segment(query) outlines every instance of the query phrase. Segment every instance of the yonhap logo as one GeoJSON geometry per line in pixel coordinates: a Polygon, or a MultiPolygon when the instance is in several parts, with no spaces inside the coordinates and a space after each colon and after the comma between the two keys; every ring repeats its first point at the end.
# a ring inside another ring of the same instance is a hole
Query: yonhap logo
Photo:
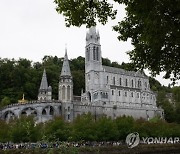
{"type": "Polygon", "coordinates": [[[135,132],[134,133],[130,133],[126,138],[126,143],[128,146],[128,148],[132,148],[138,145],[140,141],[139,134],[140,133],[135,132]]]}
{"type": "Polygon", "coordinates": [[[180,137],[143,137],[140,139],[139,133],[135,132],[133,133],[131,133],[127,135],[126,139],[126,143],[128,147],[128,148],[132,148],[136,146],[140,143],[147,144],[176,144],[180,143],[180,137]]]}

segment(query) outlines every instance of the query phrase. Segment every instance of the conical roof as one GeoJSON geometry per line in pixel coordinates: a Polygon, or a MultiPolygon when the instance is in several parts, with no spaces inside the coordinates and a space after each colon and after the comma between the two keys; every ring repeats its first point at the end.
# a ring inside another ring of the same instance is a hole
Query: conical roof
{"type": "Polygon", "coordinates": [[[71,76],[70,65],[69,67],[69,62],[67,54],[67,49],[66,49],[64,58],[63,65],[61,72],[61,76],[71,76]]]}
{"type": "Polygon", "coordinates": [[[48,86],[46,74],[46,70],[44,68],[44,70],[41,82],[40,89],[40,90],[44,90],[48,89],[48,86]]]}

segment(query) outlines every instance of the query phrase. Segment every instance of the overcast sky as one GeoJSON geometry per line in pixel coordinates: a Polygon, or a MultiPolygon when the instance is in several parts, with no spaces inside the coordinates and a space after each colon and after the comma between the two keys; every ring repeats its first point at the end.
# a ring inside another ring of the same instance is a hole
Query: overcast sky
{"type": "MultiPolygon", "coordinates": [[[[56,13],[55,7],[54,0],[0,0],[0,58],[13,58],[18,59],[19,57],[26,58],[35,62],[37,61],[41,61],[44,56],[47,55],[62,57],[64,56],[65,48],[65,44],[67,44],[68,58],[74,58],[85,55],[85,38],[87,29],[83,25],[81,28],[73,27],[69,28],[65,27],[64,17],[56,13]]],[[[97,27],[98,31],[99,29],[102,53],[102,57],[108,58],[112,61],[115,61],[119,63],[125,62],[129,62],[129,58],[126,52],[133,49],[130,40],[127,42],[119,42],[117,38],[118,34],[112,30],[112,26],[125,17],[125,12],[123,6],[116,5],[116,9],[120,10],[118,16],[117,15],[118,20],[108,22],[105,26],[99,25],[97,27]]],[[[164,85],[168,85],[169,80],[162,79],[162,75],[156,78],[164,85]]]]}

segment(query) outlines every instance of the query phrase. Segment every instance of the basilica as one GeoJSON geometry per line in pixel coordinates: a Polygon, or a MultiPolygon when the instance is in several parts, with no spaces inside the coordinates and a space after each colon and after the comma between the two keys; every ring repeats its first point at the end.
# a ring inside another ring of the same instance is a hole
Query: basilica
{"type": "Polygon", "coordinates": [[[7,106],[0,111],[0,115],[2,119],[8,120],[14,117],[19,117],[22,115],[34,115],[37,122],[43,122],[52,119],[56,116],[61,116],[67,121],[71,121],[79,115],[90,112],[95,118],[105,115],[114,119],[120,116],[126,115],[127,116],[131,116],[136,119],[141,118],[148,120],[156,116],[163,118],[164,113],[163,109],[157,107],[156,102],[156,94],[150,89],[149,80],[147,76],[144,73],[131,71],[127,71],[123,69],[106,66],[102,65],[101,47],[100,40],[100,35],[96,28],[97,27],[91,27],[88,31],[86,35],[85,58],[85,90],[81,92],[81,96],[78,97],[73,95],[73,77],[71,74],[68,58],[67,51],[65,53],[63,64],[61,72],[59,79],[58,92],[58,100],[52,100],[52,88],[47,81],[46,70],[44,69],[37,99],[36,101],[29,101],[22,103],[15,104],[7,106]]]}

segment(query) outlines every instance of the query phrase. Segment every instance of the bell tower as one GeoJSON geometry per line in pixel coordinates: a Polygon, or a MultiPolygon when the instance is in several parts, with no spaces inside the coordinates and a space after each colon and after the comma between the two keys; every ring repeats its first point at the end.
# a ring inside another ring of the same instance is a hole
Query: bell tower
{"type": "Polygon", "coordinates": [[[62,68],[59,82],[59,89],[58,100],[62,101],[63,102],[71,102],[73,99],[73,82],[71,73],[69,65],[69,62],[67,54],[67,50],[66,48],[64,59],[62,68]]]}
{"type": "Polygon", "coordinates": [[[96,31],[96,27],[91,27],[87,33],[86,35],[86,39],[85,56],[85,72],[86,92],[88,95],[90,102],[94,100],[91,99],[94,92],[95,91],[100,88],[100,72],[102,72],[102,61],[100,40],[100,36],[98,31],[96,31]]]}
{"type": "Polygon", "coordinates": [[[85,54],[85,69],[86,73],[92,70],[96,70],[99,71],[101,69],[102,65],[101,51],[100,38],[99,32],[96,31],[96,27],[91,27],[87,33],[86,36],[86,44],[85,51],[86,49],[85,54]]]}

